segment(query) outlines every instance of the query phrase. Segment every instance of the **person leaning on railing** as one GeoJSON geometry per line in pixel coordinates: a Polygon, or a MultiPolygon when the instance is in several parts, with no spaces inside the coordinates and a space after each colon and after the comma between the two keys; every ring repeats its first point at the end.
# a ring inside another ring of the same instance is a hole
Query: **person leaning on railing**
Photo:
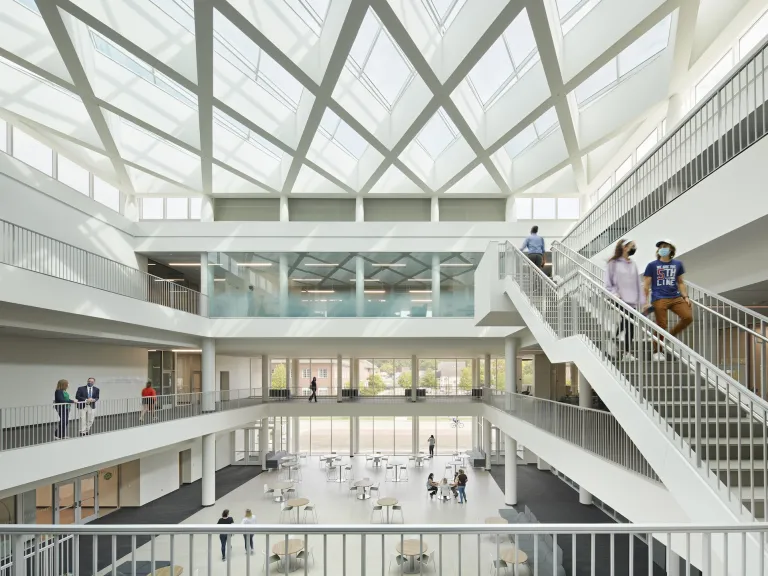
{"type": "Polygon", "coordinates": [[[74,402],[70,397],[68,391],[68,380],[62,379],[58,381],[54,397],[54,405],[59,417],[59,421],[54,438],[55,440],[66,438],[70,406],[74,402]]]}

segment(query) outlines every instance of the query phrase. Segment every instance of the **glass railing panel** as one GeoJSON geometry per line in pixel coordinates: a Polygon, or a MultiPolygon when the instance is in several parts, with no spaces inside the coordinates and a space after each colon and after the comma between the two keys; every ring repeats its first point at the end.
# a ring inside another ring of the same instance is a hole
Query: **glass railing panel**
{"type": "Polygon", "coordinates": [[[197,292],[136,269],[8,222],[0,220],[0,263],[106,291],[112,293],[198,315],[206,315],[206,297],[197,292]]]}
{"type": "Polygon", "coordinates": [[[576,225],[563,240],[563,244],[589,258],[610,246],[634,228],[764,136],[768,125],[766,114],[768,55],[768,41],[752,52],[732,74],[706,97],[646,158],[576,225]]]}

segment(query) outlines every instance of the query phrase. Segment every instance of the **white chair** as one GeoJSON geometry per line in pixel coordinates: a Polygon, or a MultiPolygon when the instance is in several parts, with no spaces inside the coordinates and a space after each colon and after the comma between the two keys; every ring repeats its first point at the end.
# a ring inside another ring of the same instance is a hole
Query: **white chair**
{"type": "Polygon", "coordinates": [[[393,505],[392,508],[392,521],[394,522],[396,513],[399,512],[401,520],[401,523],[405,524],[404,523],[404,517],[402,507],[401,505],[393,505]]]}
{"type": "Polygon", "coordinates": [[[421,554],[420,559],[419,559],[422,567],[427,568],[431,561],[433,570],[436,569],[434,559],[434,552],[425,552],[421,554]]]}
{"type": "Polygon", "coordinates": [[[268,484],[264,484],[263,490],[263,495],[265,496],[269,495],[270,497],[274,497],[275,490],[271,488],[269,488],[268,484]]]}
{"type": "Polygon", "coordinates": [[[388,465],[386,466],[385,477],[385,482],[388,482],[393,481],[394,477],[394,465],[388,465]]]}
{"type": "Polygon", "coordinates": [[[450,501],[453,495],[450,485],[446,484],[440,484],[438,493],[441,501],[450,501]]]}
{"type": "Polygon", "coordinates": [[[349,465],[345,465],[343,470],[344,474],[343,479],[346,481],[350,482],[350,483],[354,481],[354,476],[352,472],[352,464],[347,464],[349,465]]]}
{"type": "Polygon", "coordinates": [[[299,453],[299,460],[307,460],[308,456],[307,452],[305,451],[303,451],[299,453]]]}
{"type": "MultiPolygon", "coordinates": [[[[318,518],[315,505],[310,503],[304,507],[304,523],[307,523],[308,514],[312,513],[311,514],[314,523],[318,523],[318,518]]],[[[314,557],[313,560],[314,562],[314,557]]]]}
{"type": "Polygon", "coordinates": [[[491,562],[490,567],[490,571],[492,574],[495,570],[496,575],[497,573],[498,575],[499,569],[503,568],[505,574],[507,574],[508,564],[503,560],[499,558],[495,558],[491,552],[490,555],[491,562]]]}
{"type": "Polygon", "coordinates": [[[291,471],[291,481],[296,482],[302,482],[302,475],[301,468],[298,464],[294,463],[289,468],[291,471]]]}
{"type": "Polygon", "coordinates": [[[452,465],[450,464],[446,464],[445,469],[445,477],[448,478],[452,477],[454,473],[454,469],[452,465]]]}
{"type": "Polygon", "coordinates": [[[291,488],[284,490],[283,493],[285,500],[287,500],[298,497],[297,496],[297,490],[294,488],[291,488]]]}
{"type": "Polygon", "coordinates": [[[289,523],[291,519],[291,512],[293,511],[293,507],[288,505],[285,502],[281,503],[280,519],[280,523],[286,523],[286,518],[289,523]]]}
{"type": "Polygon", "coordinates": [[[370,455],[366,455],[365,462],[366,466],[370,461],[372,463],[374,459],[372,455],[368,454],[370,455]]]}
{"type": "Polygon", "coordinates": [[[369,491],[371,496],[371,500],[374,501],[373,496],[374,492],[375,492],[378,498],[379,495],[380,485],[381,484],[377,482],[370,487],[369,491]]]}
{"type": "Polygon", "coordinates": [[[416,456],[409,456],[408,461],[409,465],[412,461],[414,468],[416,464],[416,456]]]}
{"type": "Polygon", "coordinates": [[[354,494],[356,497],[359,493],[359,489],[361,488],[356,486],[352,483],[350,483],[348,489],[347,494],[348,492],[348,496],[352,496],[354,494]]]}
{"type": "Polygon", "coordinates": [[[327,473],[327,481],[334,481],[337,473],[337,466],[333,465],[328,468],[327,473]]]}
{"type": "Polygon", "coordinates": [[[303,550],[299,551],[297,554],[297,560],[301,560],[306,562],[306,558],[311,557],[313,566],[315,564],[315,560],[313,552],[313,547],[309,547],[309,551],[303,550]]]}
{"type": "Polygon", "coordinates": [[[395,563],[398,567],[401,566],[407,562],[409,562],[407,558],[399,554],[392,554],[390,561],[388,570],[391,571],[392,566],[392,562],[396,562],[395,563]]]}
{"type": "Polygon", "coordinates": [[[267,557],[265,552],[262,549],[261,553],[263,558],[261,563],[262,565],[262,572],[266,572],[267,562],[270,566],[275,563],[280,563],[281,559],[279,555],[273,554],[267,557]]]}
{"type": "Polygon", "coordinates": [[[382,523],[383,521],[383,507],[380,505],[374,505],[372,508],[370,521],[374,524],[374,516],[378,511],[378,516],[379,520],[378,523],[382,523]]]}
{"type": "Polygon", "coordinates": [[[402,465],[398,467],[400,468],[399,478],[404,480],[406,481],[409,479],[407,466],[406,465],[402,465]]]}

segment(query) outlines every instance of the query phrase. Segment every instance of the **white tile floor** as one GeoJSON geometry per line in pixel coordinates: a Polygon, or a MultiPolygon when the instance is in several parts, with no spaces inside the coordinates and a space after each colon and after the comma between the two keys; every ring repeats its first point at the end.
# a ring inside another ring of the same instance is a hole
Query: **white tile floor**
{"type": "MultiPolygon", "coordinates": [[[[395,497],[403,507],[405,524],[451,524],[484,523],[485,518],[499,515],[498,509],[505,507],[502,492],[488,473],[480,469],[468,469],[467,504],[460,505],[455,501],[442,503],[427,496],[425,484],[427,476],[432,471],[439,480],[445,473],[445,465],[451,457],[437,457],[432,461],[426,461],[423,468],[408,466],[409,481],[397,483],[384,482],[385,469],[367,466],[363,456],[351,459],[355,479],[369,478],[374,482],[380,482],[380,497],[395,497]]],[[[348,485],[326,481],[326,475],[316,456],[302,461],[303,481],[296,484],[298,496],[307,498],[316,506],[320,524],[371,524],[371,505],[377,498],[362,501],[348,494],[348,485]]],[[[241,521],[246,508],[250,508],[259,524],[278,524],[281,505],[263,495],[263,484],[277,481],[277,472],[268,472],[260,475],[218,501],[215,506],[200,511],[186,520],[183,524],[215,524],[224,508],[228,508],[237,523],[241,521]]],[[[491,554],[495,554],[496,542],[491,536],[480,537],[480,568],[478,572],[478,535],[465,535],[460,543],[456,535],[442,537],[442,565],[439,558],[440,540],[439,535],[424,535],[423,540],[436,554],[437,570],[424,568],[425,573],[459,574],[459,549],[463,574],[489,574],[491,554]]],[[[324,548],[323,536],[311,535],[308,541],[316,562],[309,561],[307,574],[350,575],[361,574],[361,535],[347,536],[345,545],[341,535],[328,536],[324,548]],[[341,562],[346,558],[346,572],[341,562]]],[[[254,537],[255,555],[245,554],[243,536],[233,536],[231,556],[227,562],[221,562],[219,538],[215,534],[211,541],[212,575],[262,574],[266,539],[263,535],[254,537]]],[[[397,574],[401,572],[394,563],[388,568],[400,536],[388,535],[384,538],[382,559],[382,536],[370,535],[366,537],[365,559],[367,574],[397,574]]],[[[196,536],[194,542],[194,567],[189,571],[189,536],[175,537],[174,552],[175,564],[184,567],[184,575],[203,576],[209,574],[207,536],[196,536]]],[[[169,537],[159,537],[155,543],[155,559],[170,560],[169,537]]],[[[150,545],[146,545],[137,550],[136,559],[150,559],[150,545]]],[[[283,573],[284,569],[275,563],[270,570],[271,574],[283,573]]],[[[408,463],[407,457],[393,457],[390,462],[408,463]]],[[[304,574],[304,565],[299,565],[294,574],[304,574]]],[[[276,535],[270,538],[270,548],[280,538],[276,535]]],[[[304,538],[298,529],[294,537],[304,538]]],[[[418,533],[405,536],[418,538],[418,533]]],[[[344,465],[351,460],[344,457],[344,465]]],[[[518,570],[521,575],[528,571],[518,570]]]]}

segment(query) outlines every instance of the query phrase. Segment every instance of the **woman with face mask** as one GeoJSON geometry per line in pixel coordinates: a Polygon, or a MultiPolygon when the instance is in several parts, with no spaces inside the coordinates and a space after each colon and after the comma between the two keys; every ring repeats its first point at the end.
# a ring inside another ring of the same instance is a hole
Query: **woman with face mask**
{"type": "MultiPolygon", "coordinates": [[[[653,308],[657,325],[663,330],[667,330],[669,309],[678,317],[678,321],[669,334],[675,336],[693,322],[691,303],[687,294],[687,288],[683,279],[685,271],[682,261],[674,259],[676,251],[674,244],[668,239],[657,241],[657,260],[651,262],[647,265],[644,275],[644,286],[646,295],[650,295],[650,304],[653,308]]],[[[659,350],[658,343],[663,339],[659,334],[659,340],[654,343],[654,360],[659,361],[667,360],[665,354],[659,350]]]]}
{"type": "MultiPolygon", "coordinates": [[[[617,244],[613,255],[609,262],[606,270],[605,285],[606,289],[631,307],[637,309],[642,310],[645,304],[645,299],[641,284],[640,276],[635,262],[631,260],[631,256],[635,254],[636,248],[635,243],[630,240],[622,239],[617,244]]],[[[634,325],[630,319],[622,316],[621,323],[617,332],[617,337],[623,330],[624,334],[624,360],[634,362],[635,358],[631,353],[631,347],[634,336],[634,325]]]]}

